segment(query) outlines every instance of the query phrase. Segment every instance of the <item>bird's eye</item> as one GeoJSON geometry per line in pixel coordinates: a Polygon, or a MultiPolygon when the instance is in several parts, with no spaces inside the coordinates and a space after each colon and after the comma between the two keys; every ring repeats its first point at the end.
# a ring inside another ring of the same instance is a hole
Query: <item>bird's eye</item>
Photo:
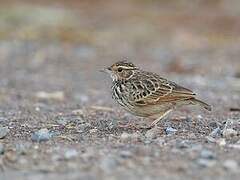
{"type": "Polygon", "coordinates": [[[122,72],[124,70],[121,68],[122,67],[118,68],[118,72],[122,72]]]}

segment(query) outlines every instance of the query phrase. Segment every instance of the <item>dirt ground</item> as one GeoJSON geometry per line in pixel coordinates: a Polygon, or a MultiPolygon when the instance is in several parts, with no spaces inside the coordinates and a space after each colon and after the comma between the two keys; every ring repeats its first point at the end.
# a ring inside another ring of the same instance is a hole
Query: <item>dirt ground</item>
{"type": "Polygon", "coordinates": [[[240,4],[238,0],[190,1],[166,1],[148,0],[108,1],[44,1],[36,3],[35,1],[14,1],[2,2],[0,8],[0,180],[8,180],[79,179],[93,180],[98,179],[145,179],[169,179],[196,179],[209,180],[238,179],[240,175],[240,37],[240,4]],[[151,130],[136,130],[122,126],[128,123],[138,123],[143,120],[124,111],[111,98],[111,79],[98,71],[100,69],[127,56],[131,62],[147,70],[155,72],[195,91],[199,98],[212,105],[213,111],[209,113],[197,107],[184,107],[175,111],[151,130]]]}

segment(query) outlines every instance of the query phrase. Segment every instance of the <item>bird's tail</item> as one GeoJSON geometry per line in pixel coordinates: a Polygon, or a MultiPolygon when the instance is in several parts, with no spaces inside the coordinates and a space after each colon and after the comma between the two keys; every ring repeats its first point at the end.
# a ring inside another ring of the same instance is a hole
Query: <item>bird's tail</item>
{"type": "Polygon", "coordinates": [[[191,100],[192,104],[197,104],[204,108],[205,109],[209,111],[213,110],[212,109],[210,105],[200,100],[194,98],[191,100]]]}

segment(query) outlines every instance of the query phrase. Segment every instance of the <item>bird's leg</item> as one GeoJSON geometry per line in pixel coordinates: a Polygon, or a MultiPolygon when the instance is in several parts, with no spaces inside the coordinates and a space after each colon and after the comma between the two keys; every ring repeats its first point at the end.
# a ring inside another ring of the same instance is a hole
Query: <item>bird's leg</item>
{"type": "Polygon", "coordinates": [[[161,120],[168,114],[173,110],[171,109],[168,110],[159,114],[161,115],[155,120],[151,123],[150,127],[152,127],[156,126],[159,121],[161,120]]]}

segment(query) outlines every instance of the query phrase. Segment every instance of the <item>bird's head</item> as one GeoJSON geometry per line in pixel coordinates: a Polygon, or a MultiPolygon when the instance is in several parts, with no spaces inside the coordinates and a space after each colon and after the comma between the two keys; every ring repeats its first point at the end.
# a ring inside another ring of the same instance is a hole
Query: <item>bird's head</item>
{"type": "Polygon", "coordinates": [[[102,71],[107,73],[110,74],[111,77],[113,81],[123,80],[127,80],[131,78],[135,71],[139,69],[139,68],[132,63],[130,62],[124,61],[120,61],[115,63],[109,67],[104,68],[102,71]]]}

